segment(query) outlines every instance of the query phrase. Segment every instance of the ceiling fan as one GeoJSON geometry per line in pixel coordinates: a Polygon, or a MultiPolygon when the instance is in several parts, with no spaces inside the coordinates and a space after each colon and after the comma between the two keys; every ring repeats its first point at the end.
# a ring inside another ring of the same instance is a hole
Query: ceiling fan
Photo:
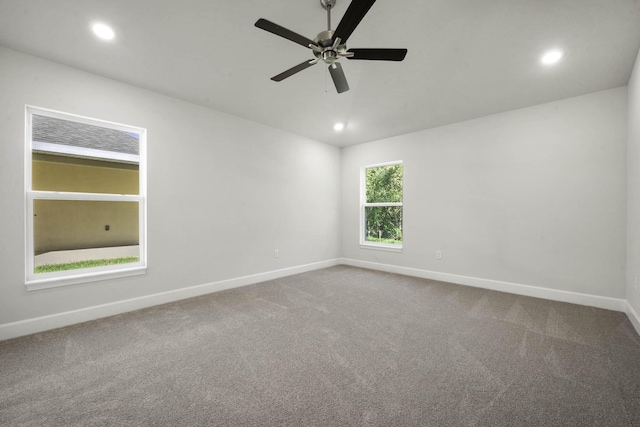
{"type": "Polygon", "coordinates": [[[312,50],[315,58],[301,63],[271,78],[271,80],[279,82],[323,60],[327,65],[338,94],[349,90],[348,82],[338,60],[342,57],[352,60],[368,60],[401,61],[406,57],[407,49],[373,49],[369,48],[347,49],[346,44],[347,40],[372,6],[376,0],[352,0],[345,14],[335,30],[331,30],[331,10],[335,5],[337,0],[320,0],[321,5],[327,12],[327,23],[328,29],[319,33],[316,38],[312,40],[262,18],[256,22],[255,26],[301,45],[312,50]]]}

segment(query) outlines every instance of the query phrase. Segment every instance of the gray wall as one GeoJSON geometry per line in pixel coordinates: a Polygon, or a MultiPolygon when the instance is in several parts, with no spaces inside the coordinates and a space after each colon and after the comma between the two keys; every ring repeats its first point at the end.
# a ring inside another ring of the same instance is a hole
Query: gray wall
{"type": "Polygon", "coordinates": [[[0,201],[1,242],[0,251],[0,324],[133,298],[211,282],[337,258],[339,254],[339,223],[340,149],[83,72],[0,47],[0,201]],[[27,292],[24,285],[24,110],[26,104],[143,127],[148,129],[148,273],[144,276],[27,292]],[[274,259],[274,248],[280,249],[280,259],[274,259]]]}
{"type": "Polygon", "coordinates": [[[626,153],[627,87],[614,89],[343,149],[342,168],[342,255],[347,258],[473,277],[616,298],[625,298],[626,186],[626,153]],[[394,253],[360,248],[358,244],[359,222],[359,172],[360,166],[396,160],[404,160],[404,252],[394,253]],[[435,250],[443,250],[443,261],[435,260],[435,250]]]}
{"type": "Polygon", "coordinates": [[[628,86],[628,153],[627,157],[628,187],[628,211],[627,224],[628,228],[627,257],[627,300],[637,313],[640,313],[640,52],[628,86]]]}

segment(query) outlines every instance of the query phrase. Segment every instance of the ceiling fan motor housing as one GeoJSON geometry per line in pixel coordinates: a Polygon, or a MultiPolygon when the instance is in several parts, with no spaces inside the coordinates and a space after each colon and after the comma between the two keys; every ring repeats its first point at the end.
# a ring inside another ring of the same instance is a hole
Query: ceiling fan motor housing
{"type": "Polygon", "coordinates": [[[328,30],[327,31],[323,31],[319,33],[315,39],[313,40],[316,44],[322,48],[324,48],[331,47],[333,43],[332,37],[334,33],[334,31],[328,30]]]}
{"type": "Polygon", "coordinates": [[[323,50],[321,51],[314,50],[313,52],[316,57],[328,64],[334,63],[340,56],[346,52],[346,45],[342,44],[334,47],[334,42],[332,39],[334,32],[333,30],[322,31],[313,41],[323,50]]]}

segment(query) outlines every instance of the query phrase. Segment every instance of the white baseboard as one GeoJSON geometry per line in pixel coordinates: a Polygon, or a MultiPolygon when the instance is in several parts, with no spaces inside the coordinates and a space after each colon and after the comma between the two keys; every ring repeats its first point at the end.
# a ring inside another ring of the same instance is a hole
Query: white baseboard
{"type": "Polygon", "coordinates": [[[343,258],[324,261],[199,285],[96,306],[30,319],[0,325],[0,341],[49,330],[171,302],[284,277],[329,267],[341,264],[429,279],[504,292],[625,312],[640,335],[640,317],[626,300],[565,291],[513,283],[391,265],[343,258]]]}
{"type": "Polygon", "coordinates": [[[277,270],[199,285],[174,290],[121,301],[45,316],[0,325],[0,341],[93,320],[136,310],[220,291],[244,286],[329,267],[340,264],[337,259],[325,261],[277,270]]]}
{"type": "Polygon", "coordinates": [[[412,268],[357,260],[345,258],[339,258],[341,264],[370,269],[441,281],[521,295],[600,308],[622,312],[626,311],[627,303],[626,299],[621,299],[573,292],[493,280],[492,280],[412,268]]]}
{"type": "Polygon", "coordinates": [[[626,303],[625,312],[630,320],[632,324],[635,328],[638,334],[640,335],[640,317],[639,315],[634,309],[628,301],[626,303]]]}

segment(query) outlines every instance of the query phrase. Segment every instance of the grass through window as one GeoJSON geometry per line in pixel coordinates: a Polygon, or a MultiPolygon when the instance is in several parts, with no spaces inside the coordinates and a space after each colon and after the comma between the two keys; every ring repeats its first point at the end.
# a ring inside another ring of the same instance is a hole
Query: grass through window
{"type": "Polygon", "coordinates": [[[401,245],[403,241],[391,238],[379,238],[370,236],[366,236],[365,240],[369,242],[383,243],[390,244],[394,244],[401,245]]]}
{"type": "Polygon", "coordinates": [[[52,272],[95,267],[102,266],[139,262],[139,257],[122,257],[119,258],[88,260],[75,262],[55,264],[46,264],[35,267],[35,274],[52,272]]]}

